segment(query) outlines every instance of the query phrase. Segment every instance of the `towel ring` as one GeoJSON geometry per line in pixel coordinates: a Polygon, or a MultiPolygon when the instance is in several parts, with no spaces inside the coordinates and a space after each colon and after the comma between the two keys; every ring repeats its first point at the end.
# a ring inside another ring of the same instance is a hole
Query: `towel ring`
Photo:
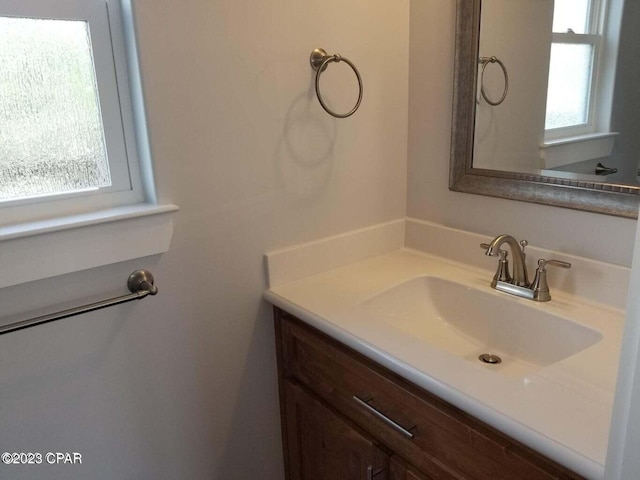
{"type": "Polygon", "coordinates": [[[509,86],[509,82],[508,73],[506,68],[503,62],[495,56],[489,57],[480,57],[479,61],[482,65],[480,80],[481,90],[481,94],[484,99],[488,104],[493,106],[497,106],[503,103],[506,98],[508,92],[509,86]],[[502,97],[497,101],[492,101],[488,96],[484,88],[484,76],[486,67],[490,63],[497,63],[501,68],[503,72],[504,76],[504,89],[502,97]]]}
{"type": "Polygon", "coordinates": [[[332,55],[328,55],[325,49],[317,48],[312,51],[310,58],[310,63],[313,69],[317,72],[315,78],[315,84],[316,94],[319,101],[324,110],[331,115],[337,118],[345,118],[354,114],[359,109],[363,94],[363,83],[359,71],[353,63],[339,54],[332,55]],[[359,88],[359,93],[357,101],[355,105],[349,112],[342,114],[334,112],[326,105],[320,91],[320,77],[322,72],[327,68],[328,64],[332,62],[338,63],[343,61],[351,67],[357,77],[359,88]]]}

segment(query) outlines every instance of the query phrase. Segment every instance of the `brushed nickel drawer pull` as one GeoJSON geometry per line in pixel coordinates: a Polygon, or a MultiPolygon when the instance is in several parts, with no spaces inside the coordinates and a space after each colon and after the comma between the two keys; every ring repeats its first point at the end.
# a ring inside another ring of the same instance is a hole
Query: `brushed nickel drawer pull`
{"type": "Polygon", "coordinates": [[[413,439],[415,435],[407,429],[403,427],[399,424],[385,415],[374,407],[369,404],[371,399],[366,400],[366,401],[360,398],[355,394],[352,398],[360,405],[382,421],[396,430],[409,439],[413,439]]]}
{"type": "Polygon", "coordinates": [[[374,476],[375,477],[384,471],[384,469],[379,469],[374,472],[374,468],[373,465],[369,465],[367,469],[367,480],[374,480],[374,476]]]}

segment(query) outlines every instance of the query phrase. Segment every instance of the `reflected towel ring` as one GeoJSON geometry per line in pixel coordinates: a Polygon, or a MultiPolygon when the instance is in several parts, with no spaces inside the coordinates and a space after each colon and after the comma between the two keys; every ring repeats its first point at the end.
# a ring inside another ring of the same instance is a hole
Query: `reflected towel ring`
{"type": "Polygon", "coordinates": [[[497,106],[503,103],[506,98],[508,92],[509,86],[509,82],[508,73],[506,68],[503,62],[495,56],[489,57],[480,57],[478,62],[482,64],[481,76],[480,77],[481,94],[484,99],[488,104],[493,106],[497,106]],[[496,101],[491,100],[486,93],[484,87],[484,76],[486,67],[490,63],[497,63],[501,68],[503,72],[504,76],[504,89],[502,97],[496,101]]]}
{"type": "Polygon", "coordinates": [[[317,48],[311,53],[310,60],[312,68],[316,71],[315,84],[316,94],[319,101],[324,110],[331,115],[337,118],[345,118],[354,114],[359,109],[363,94],[363,83],[359,71],[352,62],[338,54],[332,55],[328,55],[325,49],[317,48]],[[357,77],[359,88],[359,93],[357,101],[354,107],[348,112],[344,114],[340,114],[332,111],[325,103],[320,91],[320,77],[322,72],[327,68],[328,64],[332,62],[338,63],[343,61],[351,67],[357,77]]]}

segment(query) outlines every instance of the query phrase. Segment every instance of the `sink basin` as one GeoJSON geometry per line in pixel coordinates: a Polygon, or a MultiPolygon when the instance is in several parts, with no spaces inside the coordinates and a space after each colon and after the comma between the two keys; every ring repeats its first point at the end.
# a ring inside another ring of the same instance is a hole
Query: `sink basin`
{"type": "Polygon", "coordinates": [[[389,327],[443,350],[506,375],[523,376],[567,358],[603,339],[600,333],[587,327],[545,311],[540,304],[470,287],[437,277],[422,276],[414,278],[380,293],[364,301],[361,306],[372,312],[378,320],[387,323],[389,327]],[[498,364],[487,364],[478,359],[483,354],[497,355],[502,361],[498,364]]]}

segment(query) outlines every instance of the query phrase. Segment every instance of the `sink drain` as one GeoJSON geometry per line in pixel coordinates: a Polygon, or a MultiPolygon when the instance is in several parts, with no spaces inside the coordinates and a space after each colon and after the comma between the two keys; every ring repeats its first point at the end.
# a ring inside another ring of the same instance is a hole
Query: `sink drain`
{"type": "Polygon", "coordinates": [[[502,360],[499,356],[492,354],[486,353],[479,356],[479,360],[480,360],[485,363],[490,364],[499,364],[503,361],[502,360]]]}

